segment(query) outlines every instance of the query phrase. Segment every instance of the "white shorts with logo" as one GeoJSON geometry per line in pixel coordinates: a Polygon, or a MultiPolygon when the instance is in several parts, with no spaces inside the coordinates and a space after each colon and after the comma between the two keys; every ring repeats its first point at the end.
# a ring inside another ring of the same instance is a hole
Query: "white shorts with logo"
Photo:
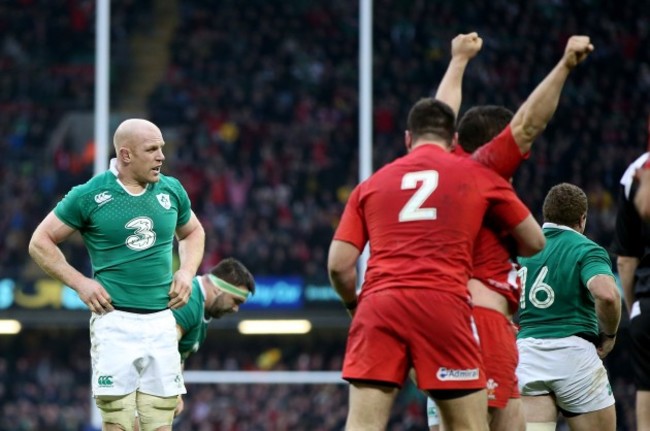
{"type": "Polygon", "coordinates": [[[554,393],[556,397],[556,403],[558,407],[568,412],[577,414],[591,412],[611,406],[615,401],[605,368],[602,361],[598,356],[595,346],[585,339],[576,336],[554,339],[542,339],[526,338],[516,340],[519,351],[519,363],[516,371],[522,396],[533,396],[554,393]]]}
{"type": "Polygon", "coordinates": [[[429,427],[440,425],[440,418],[437,406],[433,400],[429,397],[427,397],[427,402],[426,406],[427,414],[427,422],[429,427]]]}
{"type": "Polygon", "coordinates": [[[125,395],[135,391],[161,397],[167,397],[186,393],[181,366],[181,361],[177,343],[176,324],[171,310],[165,310],[149,314],[139,314],[115,310],[103,315],[93,314],[90,320],[90,328],[92,371],[92,386],[93,396],[112,395],[125,395]]]}

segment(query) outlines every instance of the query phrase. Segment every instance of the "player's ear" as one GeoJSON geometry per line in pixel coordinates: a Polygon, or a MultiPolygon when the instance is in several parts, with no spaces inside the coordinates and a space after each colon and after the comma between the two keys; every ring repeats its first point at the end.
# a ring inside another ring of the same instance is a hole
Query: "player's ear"
{"type": "Polygon", "coordinates": [[[450,148],[452,151],[458,144],[458,134],[459,133],[455,132],[453,138],[452,137],[452,142],[450,148]]]}
{"type": "Polygon", "coordinates": [[[585,229],[586,229],[587,215],[586,213],[582,215],[580,221],[581,233],[584,233],[585,229]]]}
{"type": "Polygon", "coordinates": [[[120,160],[126,163],[126,162],[130,162],[131,158],[131,155],[129,150],[125,147],[121,147],[119,150],[119,156],[120,160]]]}

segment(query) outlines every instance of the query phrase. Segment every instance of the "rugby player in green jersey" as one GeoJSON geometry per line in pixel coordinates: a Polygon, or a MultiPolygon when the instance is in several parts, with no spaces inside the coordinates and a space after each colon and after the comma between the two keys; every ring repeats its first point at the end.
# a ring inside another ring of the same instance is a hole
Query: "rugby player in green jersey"
{"type": "MultiPolygon", "coordinates": [[[[239,261],[233,258],[226,258],[213,267],[205,274],[197,276],[193,279],[191,296],[187,305],[179,309],[172,310],[175,318],[178,338],[178,348],[183,362],[191,354],[197,351],[206,338],[208,326],[212,319],[219,319],[225,315],[238,312],[240,307],[255,290],[255,281],[248,269],[239,261]]],[[[183,398],[179,395],[175,415],[181,414],[183,408],[183,398]]]]}
{"type": "Polygon", "coordinates": [[[75,290],[92,313],[90,324],[93,393],[106,431],[132,430],[136,410],[144,431],[170,431],[178,395],[185,393],[177,342],[175,320],[171,310],[182,307],[188,302],[192,282],[203,256],[205,233],[191,206],[187,193],[178,180],[161,173],[164,141],[160,129],[151,122],[141,119],[127,119],[119,125],[114,135],[115,158],[111,162],[109,170],[70,190],[34,231],[29,248],[30,255],[48,274],[75,290]],[[58,244],[67,239],[76,231],[80,232],[91,259],[93,276],[85,276],[67,261],[58,244]],[[172,269],[172,256],[175,237],[178,242],[180,265],[175,273],[172,269]]]}
{"type": "Polygon", "coordinates": [[[615,401],[602,359],[613,349],[621,314],[621,298],[612,272],[610,259],[606,250],[583,235],[587,217],[587,196],[579,187],[565,183],[550,188],[543,205],[545,248],[536,255],[520,259],[522,290],[520,301],[520,330],[516,339],[520,357],[517,373],[527,424],[527,431],[555,431],[558,411],[562,413],[572,431],[614,431],[616,427],[615,401]]]}
{"type": "MultiPolygon", "coordinates": [[[[226,258],[210,269],[208,273],[194,278],[192,285],[192,293],[188,304],[182,308],[173,310],[179,341],[178,348],[183,362],[192,353],[196,352],[206,338],[208,325],[212,319],[218,319],[227,314],[239,312],[239,306],[245,302],[249,296],[255,292],[255,282],[253,276],[241,262],[233,258],[226,258]]],[[[183,410],[182,398],[179,394],[179,403],[176,410],[177,415],[183,410]]]]}
{"type": "Polygon", "coordinates": [[[220,318],[227,314],[236,313],[249,296],[255,292],[255,282],[253,276],[241,262],[233,258],[226,258],[210,269],[208,273],[193,278],[191,295],[187,305],[179,309],[172,310],[176,323],[179,339],[178,348],[183,361],[192,353],[196,352],[205,339],[208,326],[211,320],[220,318]]]}

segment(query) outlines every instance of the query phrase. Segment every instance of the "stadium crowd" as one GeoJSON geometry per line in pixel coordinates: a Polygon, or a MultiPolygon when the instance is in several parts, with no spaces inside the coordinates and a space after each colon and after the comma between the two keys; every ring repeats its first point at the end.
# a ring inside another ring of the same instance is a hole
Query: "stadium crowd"
{"type": "MultiPolygon", "coordinates": [[[[205,269],[228,255],[242,260],[255,275],[268,274],[325,277],[327,247],[348,193],[357,182],[358,102],[358,11],[356,1],[249,1],[244,9],[237,1],[182,0],[178,2],[179,24],[170,48],[171,60],[165,77],[148,99],[148,117],[175,137],[166,150],[165,171],[181,179],[207,232],[205,269]]],[[[543,196],[552,185],[565,180],[584,187],[591,203],[586,235],[607,247],[612,239],[618,181],[625,167],[646,148],[650,91],[649,29],[640,2],[625,0],[613,3],[595,0],[510,2],[506,0],[446,2],[375,0],[374,5],[374,169],[404,152],[402,137],[407,108],[420,97],[433,94],[447,64],[449,40],[457,33],[477,30],[486,44],[467,70],[462,111],[475,104],[502,104],[514,110],[556,59],[569,34],[588,34],[597,48],[587,64],[567,83],[557,113],[515,179],[515,187],[534,213],[540,215],[543,196]]],[[[0,182],[0,227],[6,238],[0,245],[0,275],[27,279],[39,276],[25,251],[35,225],[69,187],[92,175],[92,158],[68,141],[53,146],[51,134],[66,111],[93,108],[94,2],[72,0],[56,6],[44,0],[19,0],[0,4],[0,113],[0,182]]],[[[46,342],[38,336],[18,342],[0,357],[1,430],[80,429],[89,405],[87,346],[80,340],[47,352],[37,347],[46,342]]],[[[330,387],[302,387],[298,396],[281,387],[239,388],[233,394],[228,387],[190,385],[185,417],[209,413],[232,415],[208,421],[205,429],[292,429],[292,418],[276,418],[276,428],[269,428],[270,418],[284,409],[271,404],[261,412],[257,401],[321,403],[303,406],[305,412],[327,412],[313,422],[325,429],[340,429],[346,394],[330,387]],[[237,417],[219,402],[255,407],[242,423],[239,416],[231,428],[216,428],[237,417]]],[[[112,6],[112,101],[117,102],[130,63],[129,36],[151,25],[150,1],[113,0],[112,6]]],[[[607,365],[614,381],[620,429],[632,429],[633,406],[624,333],[607,365]]],[[[229,354],[217,346],[195,360],[197,368],[227,369],[231,361],[210,359],[229,354]]],[[[423,407],[409,404],[402,412],[417,410],[391,429],[422,429],[423,407]]],[[[66,254],[78,263],[87,260],[82,245],[66,244],[66,254]]],[[[338,369],[337,364],[325,363],[322,369],[338,369]]],[[[233,369],[246,369],[239,359],[233,369]]],[[[291,360],[282,366],[294,370],[291,360]]]]}

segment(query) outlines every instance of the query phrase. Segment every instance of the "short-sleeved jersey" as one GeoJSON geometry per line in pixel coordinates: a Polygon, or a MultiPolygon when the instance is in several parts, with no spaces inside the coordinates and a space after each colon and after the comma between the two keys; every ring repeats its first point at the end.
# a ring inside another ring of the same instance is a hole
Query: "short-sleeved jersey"
{"type": "Polygon", "coordinates": [[[191,295],[187,304],[179,309],[172,309],[176,322],[183,330],[183,334],[179,342],[179,351],[183,362],[191,354],[197,351],[206,338],[208,326],[212,319],[205,316],[205,291],[200,276],[193,278],[191,295]]]}
{"type": "Polygon", "coordinates": [[[619,192],[615,234],[611,249],[613,253],[619,256],[634,257],[639,258],[639,263],[635,271],[635,282],[634,291],[636,296],[650,296],[650,224],[643,221],[639,215],[634,204],[634,197],[638,189],[638,183],[635,179],[636,170],[642,167],[650,157],[650,153],[645,153],[628,167],[620,181],[621,187],[619,192]]]}
{"type": "MultiPolygon", "coordinates": [[[[483,282],[486,287],[504,296],[508,303],[510,311],[514,313],[518,307],[520,295],[520,284],[517,274],[518,266],[514,252],[513,241],[506,233],[484,225],[481,229],[476,240],[473,257],[473,277],[483,282]]],[[[528,158],[528,154],[522,155],[512,133],[510,124],[503,131],[489,142],[476,150],[472,155],[473,159],[495,171],[506,180],[510,179],[524,160],[528,158]]]]}
{"type": "Polygon", "coordinates": [[[520,304],[520,330],[517,338],[561,338],[581,334],[597,339],[599,332],[598,320],[595,309],[595,301],[587,287],[588,281],[598,275],[607,275],[613,277],[609,256],[605,249],[571,228],[550,223],[544,223],[543,228],[547,242],[544,249],[534,256],[520,259],[521,266],[520,273],[523,287],[520,304]]]}
{"type": "Polygon", "coordinates": [[[471,273],[471,260],[474,241],[486,214],[509,230],[529,216],[529,211],[517,198],[510,184],[493,172],[472,160],[456,156],[433,144],[422,144],[406,155],[385,166],[355,188],[351,194],[333,239],[351,243],[361,251],[369,240],[370,256],[361,295],[387,288],[414,287],[448,291],[467,297],[467,282],[471,273]]]}
{"type": "Polygon", "coordinates": [[[169,300],[168,293],[172,279],[172,253],[175,230],[188,222],[191,214],[190,201],[186,192],[178,180],[161,174],[159,182],[149,184],[143,192],[136,195],[128,192],[118,179],[116,170],[113,165],[109,170],[70,190],[54,209],[55,215],[64,223],[80,232],[88,250],[95,278],[107,290],[115,306],[149,309],[165,309],[169,300]]]}
{"type": "Polygon", "coordinates": [[[529,153],[522,154],[514,138],[510,125],[506,125],[508,126],[489,142],[475,150],[471,155],[472,158],[499,174],[503,178],[508,180],[513,177],[521,163],[529,157],[529,153]]]}
{"type": "Polygon", "coordinates": [[[507,301],[510,312],[515,313],[519,305],[521,286],[517,273],[519,266],[514,256],[515,248],[514,240],[504,232],[499,233],[486,225],[482,226],[475,243],[473,255],[473,270],[472,277],[479,280],[489,289],[502,295],[507,301]]]}

